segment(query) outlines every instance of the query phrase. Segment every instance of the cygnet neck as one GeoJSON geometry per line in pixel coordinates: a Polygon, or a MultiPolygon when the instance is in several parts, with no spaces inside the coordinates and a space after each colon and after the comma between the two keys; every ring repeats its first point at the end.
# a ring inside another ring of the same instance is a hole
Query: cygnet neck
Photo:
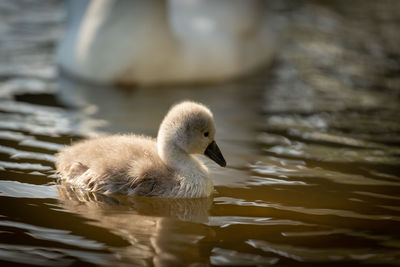
{"type": "Polygon", "coordinates": [[[166,142],[159,139],[157,145],[159,155],[163,162],[168,166],[180,172],[183,177],[187,179],[194,178],[203,178],[207,177],[206,169],[202,165],[199,161],[190,155],[185,151],[172,142],[166,142]]]}

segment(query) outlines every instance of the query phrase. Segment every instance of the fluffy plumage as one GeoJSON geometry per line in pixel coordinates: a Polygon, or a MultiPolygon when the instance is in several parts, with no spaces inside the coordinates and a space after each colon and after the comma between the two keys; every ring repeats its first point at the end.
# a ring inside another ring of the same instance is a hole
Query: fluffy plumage
{"type": "Polygon", "coordinates": [[[205,153],[222,166],[226,164],[214,140],[215,132],[215,126],[212,114],[204,105],[187,101],[172,107],[162,122],[156,139],[148,137],[135,135],[115,135],[84,140],[62,150],[56,157],[57,172],[61,174],[63,180],[68,183],[90,191],[107,194],[114,193],[143,196],[158,197],[193,198],[209,196],[213,189],[213,182],[208,176],[207,168],[191,154],[205,153]]]}

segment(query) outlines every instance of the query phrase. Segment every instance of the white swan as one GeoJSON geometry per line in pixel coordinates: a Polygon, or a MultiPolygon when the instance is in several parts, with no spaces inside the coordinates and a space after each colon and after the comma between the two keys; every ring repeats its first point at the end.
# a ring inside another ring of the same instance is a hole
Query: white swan
{"type": "Polygon", "coordinates": [[[209,196],[213,190],[213,184],[208,175],[207,168],[191,154],[204,154],[222,166],[227,165],[214,139],[216,129],[213,116],[209,109],[202,105],[194,102],[186,101],[172,107],[161,123],[158,135],[156,140],[149,137],[133,135],[115,135],[86,140],[77,143],[62,150],[56,157],[56,164],[57,172],[61,174],[62,179],[66,182],[90,191],[108,194],[116,193],[141,196],[183,198],[196,198],[209,196]]]}
{"type": "Polygon", "coordinates": [[[66,33],[58,48],[57,61],[62,70],[88,80],[102,83],[141,84],[173,83],[180,82],[204,82],[225,80],[248,73],[265,64],[272,58],[272,36],[270,27],[267,23],[263,0],[168,0],[98,0],[92,1],[70,0],[66,33]]]}

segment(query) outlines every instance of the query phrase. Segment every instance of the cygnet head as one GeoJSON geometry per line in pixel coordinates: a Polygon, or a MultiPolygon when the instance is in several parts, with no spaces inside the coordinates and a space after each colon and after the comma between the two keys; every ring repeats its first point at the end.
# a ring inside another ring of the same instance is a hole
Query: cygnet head
{"type": "Polygon", "coordinates": [[[185,101],[172,107],[163,120],[160,126],[157,139],[158,152],[160,156],[165,162],[169,162],[174,154],[178,154],[182,152],[186,154],[204,154],[213,160],[221,166],[226,166],[225,160],[214,139],[216,130],[213,116],[211,112],[208,108],[201,104],[189,101],[185,101]]]}

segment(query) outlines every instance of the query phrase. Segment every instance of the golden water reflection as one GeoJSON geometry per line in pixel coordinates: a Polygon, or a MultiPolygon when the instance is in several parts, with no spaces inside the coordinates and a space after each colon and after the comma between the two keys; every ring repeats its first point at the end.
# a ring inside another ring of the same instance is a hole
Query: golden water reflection
{"type": "Polygon", "coordinates": [[[113,249],[116,257],[121,261],[141,266],[150,263],[156,266],[175,265],[185,265],[185,263],[207,263],[209,259],[202,256],[198,247],[198,241],[214,234],[212,230],[202,227],[193,233],[190,224],[207,223],[212,200],[211,198],[191,199],[163,199],[135,198],[123,196],[108,196],[84,191],[64,185],[57,188],[60,201],[63,208],[68,211],[90,220],[90,224],[107,229],[130,243],[122,249],[118,248],[113,249]],[[189,226],[181,222],[190,222],[189,226]]]}

